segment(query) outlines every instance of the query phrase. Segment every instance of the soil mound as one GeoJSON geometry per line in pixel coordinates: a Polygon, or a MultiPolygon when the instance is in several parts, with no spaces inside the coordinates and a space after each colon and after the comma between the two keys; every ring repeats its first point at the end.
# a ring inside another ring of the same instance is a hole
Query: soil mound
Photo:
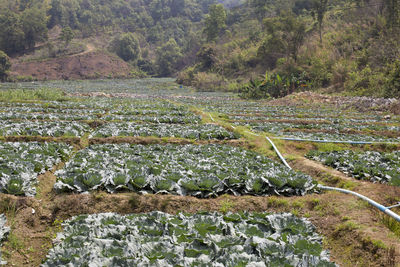
{"type": "Polygon", "coordinates": [[[93,52],[83,53],[72,56],[48,59],[42,61],[20,62],[13,62],[11,70],[12,76],[31,76],[36,80],[84,79],[111,78],[125,78],[130,76],[131,66],[116,56],[103,51],[91,51],[93,52]]]}

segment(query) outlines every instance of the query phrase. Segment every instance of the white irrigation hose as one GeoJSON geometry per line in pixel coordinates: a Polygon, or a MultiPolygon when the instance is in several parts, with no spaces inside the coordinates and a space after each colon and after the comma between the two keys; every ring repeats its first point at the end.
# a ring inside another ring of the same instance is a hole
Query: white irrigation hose
{"type": "Polygon", "coordinates": [[[270,138],[266,136],[266,138],[270,143],[274,149],[276,153],[281,160],[284,164],[284,165],[290,169],[293,169],[290,166],[286,161],[279,151],[276,147],[275,145],[270,138]]]}
{"type": "MultiPolygon", "coordinates": [[[[348,190],[340,188],[325,186],[318,184],[318,188],[325,190],[331,190],[353,195],[366,201],[370,204],[386,214],[390,216],[399,222],[400,222],[400,216],[392,211],[389,209],[397,206],[399,205],[395,205],[388,207],[386,207],[372,200],[367,197],[353,191],[348,190]]],[[[266,139],[270,142],[274,149],[277,154],[284,164],[290,169],[292,169],[288,164],[276,147],[270,138],[266,137],[266,139]]]]}
{"type": "Polygon", "coordinates": [[[329,143],[338,143],[357,144],[396,144],[400,143],[400,142],[384,142],[366,141],[349,141],[331,140],[327,140],[309,139],[296,138],[282,137],[272,137],[273,139],[277,139],[289,141],[293,141],[310,142],[329,143]]]}
{"type": "Polygon", "coordinates": [[[209,114],[210,117],[213,122],[215,122],[215,121],[211,114],[209,114]]]}
{"type": "Polygon", "coordinates": [[[341,192],[346,194],[350,194],[362,199],[366,201],[373,206],[377,208],[381,211],[392,217],[399,222],[400,222],[400,216],[389,209],[393,207],[386,207],[360,194],[353,191],[348,190],[344,189],[326,186],[320,185],[318,185],[318,188],[325,190],[332,190],[341,192]]]}

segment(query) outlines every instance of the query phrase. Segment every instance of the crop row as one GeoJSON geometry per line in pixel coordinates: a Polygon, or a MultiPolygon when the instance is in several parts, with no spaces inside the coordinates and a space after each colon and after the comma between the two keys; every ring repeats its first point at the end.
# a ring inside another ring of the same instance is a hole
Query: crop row
{"type": "Polygon", "coordinates": [[[198,124],[194,125],[170,124],[161,123],[157,124],[139,124],[131,122],[123,122],[119,123],[108,123],[101,126],[92,133],[90,137],[98,138],[116,136],[145,136],[168,137],[172,137],[192,139],[202,140],[217,139],[221,140],[228,139],[236,139],[240,137],[239,135],[231,132],[219,126],[212,124],[198,124]]]}
{"type": "MultiPolygon", "coordinates": [[[[73,121],[94,120],[99,119],[100,116],[96,115],[92,115],[81,113],[83,114],[74,114],[52,113],[24,113],[6,112],[2,112],[4,113],[0,113],[0,120],[36,120],[59,121],[73,121]]],[[[47,122],[42,122],[45,123],[47,122]]]]}
{"type": "MultiPolygon", "coordinates": [[[[332,117],[326,117],[317,115],[308,117],[304,117],[300,115],[296,116],[289,116],[286,114],[279,114],[272,116],[265,115],[259,114],[260,115],[248,114],[235,114],[231,115],[220,115],[224,118],[234,122],[237,121],[246,123],[260,122],[258,123],[264,122],[270,120],[291,121],[295,124],[304,124],[306,121],[308,125],[313,123],[318,124],[324,124],[353,125],[353,124],[362,125],[373,124],[370,126],[377,127],[383,126],[390,128],[391,124],[396,122],[388,120],[384,120],[380,117],[375,119],[373,118],[354,118],[332,117]]],[[[397,124],[399,123],[397,120],[397,124]]]]}
{"type": "Polygon", "coordinates": [[[0,120],[40,120],[63,121],[101,120],[110,121],[139,121],[155,123],[172,123],[191,124],[195,124],[200,123],[201,119],[200,116],[192,114],[178,115],[173,115],[169,114],[163,115],[154,114],[154,112],[149,112],[149,115],[119,115],[109,114],[104,116],[99,114],[74,114],[52,113],[24,113],[4,112],[0,114],[0,120]]]}
{"type": "Polygon", "coordinates": [[[104,188],[111,193],[117,190],[127,190],[154,193],[168,193],[180,195],[191,195],[199,197],[209,197],[229,193],[237,195],[303,195],[314,190],[315,184],[310,176],[290,170],[266,157],[254,152],[235,147],[220,145],[148,145],[108,144],[106,145],[93,145],[79,152],[68,162],[63,169],[56,172],[57,180],[55,187],[57,191],[65,191],[84,192],[104,188]]]}
{"type": "Polygon", "coordinates": [[[391,153],[385,153],[372,151],[362,152],[356,152],[349,150],[344,151],[336,151],[328,152],[310,151],[307,155],[308,158],[321,162],[326,165],[334,168],[352,176],[357,179],[368,180],[374,182],[385,183],[400,186],[400,151],[396,151],[391,153]]]}
{"type": "Polygon", "coordinates": [[[374,113],[362,113],[354,111],[326,108],[317,108],[271,105],[265,102],[259,101],[247,101],[234,98],[227,96],[228,97],[203,98],[199,97],[191,98],[182,98],[178,100],[183,103],[200,107],[206,111],[213,112],[217,112],[221,114],[225,114],[224,117],[228,119],[241,120],[254,120],[280,118],[294,118],[305,119],[309,118],[315,120],[322,119],[334,122],[338,120],[349,121],[350,120],[369,122],[388,122],[399,123],[399,117],[394,116],[388,118],[383,115],[374,113]]]}
{"type": "MultiPolygon", "coordinates": [[[[25,114],[26,113],[30,114],[31,113],[46,114],[50,113],[63,114],[77,115],[88,114],[100,115],[105,113],[105,109],[91,108],[76,108],[72,106],[68,108],[64,107],[49,107],[37,106],[39,107],[33,106],[25,106],[21,107],[17,106],[12,106],[10,107],[0,107],[0,114],[6,113],[10,114],[11,113],[21,113],[25,114]]],[[[70,102],[71,105],[75,104],[74,102],[70,102]]]]}
{"type": "Polygon", "coordinates": [[[191,124],[195,124],[200,123],[201,119],[201,117],[197,115],[192,114],[183,116],[179,115],[117,115],[111,114],[103,117],[102,119],[106,121],[139,121],[155,123],[170,123],[191,124]]]}
{"type": "Polygon", "coordinates": [[[37,176],[50,169],[61,161],[61,160],[66,161],[72,150],[71,146],[65,144],[45,143],[20,143],[16,142],[12,143],[6,143],[0,142],[0,192],[18,195],[23,195],[32,196],[36,194],[35,186],[37,182],[37,176]]]}
{"type": "Polygon", "coordinates": [[[52,113],[75,114],[103,114],[107,111],[113,114],[122,115],[146,115],[150,114],[161,115],[181,115],[192,114],[185,106],[179,106],[160,100],[156,101],[156,103],[145,101],[136,101],[132,100],[127,102],[116,99],[117,100],[111,100],[95,100],[98,102],[87,101],[83,102],[79,101],[59,102],[46,102],[41,104],[29,103],[8,103],[0,102],[0,112],[8,112],[17,113],[21,112],[26,113],[52,113]]]}
{"type": "Polygon", "coordinates": [[[307,220],[298,218],[291,214],[244,213],[223,215],[216,213],[206,213],[191,215],[178,214],[172,215],[160,212],[153,212],[146,214],[135,214],[123,216],[109,213],[76,216],[64,223],[64,231],[56,235],[55,247],[50,250],[42,267],[63,266],[67,263],[72,266],[82,266],[89,262],[94,266],[225,266],[229,267],[240,266],[337,266],[329,260],[329,253],[322,248],[322,238],[316,233],[313,225],[307,220]]]}
{"type": "Polygon", "coordinates": [[[50,121],[46,122],[34,121],[14,121],[4,120],[0,122],[0,136],[44,136],[59,137],[63,136],[74,137],[79,137],[83,136],[85,132],[89,132],[90,128],[87,124],[73,121],[69,122],[59,121],[50,121]]]}
{"type": "MultiPolygon", "coordinates": [[[[371,131],[367,129],[360,130],[356,129],[346,128],[345,127],[327,124],[317,124],[307,125],[287,123],[277,122],[266,122],[258,124],[254,123],[235,123],[235,125],[245,125],[251,127],[252,130],[262,132],[268,132],[280,137],[297,138],[307,139],[324,140],[357,141],[374,142],[400,142],[400,137],[389,137],[384,136],[385,133],[371,131]],[[357,133],[352,133],[355,131],[360,131],[357,133]]],[[[392,131],[396,136],[395,131],[392,131]]]]}
{"type": "Polygon", "coordinates": [[[29,86],[32,88],[59,88],[66,92],[71,93],[99,92],[116,93],[126,93],[137,94],[137,97],[147,97],[153,95],[157,96],[174,94],[177,92],[184,92],[187,90],[179,90],[176,85],[173,78],[147,78],[145,79],[128,79],[120,80],[116,79],[108,80],[95,80],[73,81],[54,81],[42,82],[34,84],[28,83],[20,83],[24,87],[29,86]]]}
{"type": "MultiPolygon", "coordinates": [[[[11,227],[6,226],[6,217],[4,214],[0,214],[0,249],[1,247],[1,243],[5,240],[11,229],[9,228],[11,227]]],[[[2,260],[1,250],[0,252],[0,265],[4,265],[8,263],[7,262],[2,260]]]]}
{"type": "Polygon", "coordinates": [[[305,123],[301,123],[301,121],[298,123],[290,122],[292,123],[282,122],[270,122],[257,121],[253,122],[244,122],[239,124],[249,125],[256,129],[265,130],[271,130],[276,132],[280,131],[282,132],[288,129],[312,130],[327,131],[332,131],[336,132],[343,131],[365,131],[366,134],[370,131],[400,131],[400,126],[387,125],[369,124],[340,123],[334,124],[319,123],[318,121],[313,121],[305,123]]]}

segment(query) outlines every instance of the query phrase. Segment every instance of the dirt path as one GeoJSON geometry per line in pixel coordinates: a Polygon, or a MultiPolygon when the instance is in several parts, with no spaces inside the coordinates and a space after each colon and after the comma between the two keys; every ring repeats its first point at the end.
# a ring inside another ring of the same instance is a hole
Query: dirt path
{"type": "Polygon", "coordinates": [[[70,56],[81,56],[89,53],[95,51],[95,49],[96,49],[94,45],[90,43],[89,43],[87,44],[86,45],[86,50],[80,53],[72,55],[70,56]]]}

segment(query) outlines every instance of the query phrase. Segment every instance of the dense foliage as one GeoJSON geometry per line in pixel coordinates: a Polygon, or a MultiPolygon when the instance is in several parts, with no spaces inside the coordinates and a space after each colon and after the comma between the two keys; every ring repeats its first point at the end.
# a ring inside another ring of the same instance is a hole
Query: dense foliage
{"type": "Polygon", "coordinates": [[[125,34],[121,34],[123,35],[117,37],[114,41],[112,48],[116,53],[121,58],[126,61],[130,61],[138,59],[140,55],[140,50],[139,43],[135,35],[131,33],[127,33],[125,34]]]}
{"type": "Polygon", "coordinates": [[[33,196],[36,192],[35,186],[37,183],[37,175],[51,169],[55,165],[62,161],[66,161],[72,151],[72,147],[65,144],[43,143],[6,143],[0,142],[0,192],[9,194],[33,196]]]}
{"type": "Polygon", "coordinates": [[[51,0],[47,1],[29,0],[25,1],[7,0],[1,0],[0,21],[0,49],[10,55],[14,55],[32,50],[39,42],[48,41],[49,56],[57,56],[57,52],[52,51],[57,45],[54,40],[48,40],[48,31],[56,26],[63,28],[60,38],[67,46],[73,38],[85,39],[95,36],[106,36],[106,46],[127,61],[133,61],[132,64],[149,73],[164,76],[172,75],[183,64],[179,60],[182,52],[187,53],[197,48],[201,37],[194,34],[202,28],[201,22],[208,9],[209,5],[216,2],[212,0],[172,0],[164,1],[156,0],[146,1],[128,0],[109,1],[95,0],[51,0]]]}
{"type": "Polygon", "coordinates": [[[328,92],[345,92],[355,95],[370,95],[384,97],[399,97],[398,87],[399,81],[398,66],[400,34],[399,30],[400,6],[399,1],[378,1],[373,4],[350,1],[322,0],[265,1],[249,0],[243,5],[227,10],[227,26],[225,32],[220,32],[219,39],[213,47],[213,64],[208,64],[205,69],[203,54],[198,54],[196,62],[180,73],[177,80],[181,83],[201,87],[207,90],[228,90],[236,92],[240,89],[242,98],[258,98],[280,97],[293,92],[318,88],[329,88],[328,92]],[[279,86],[265,86],[266,80],[261,76],[266,70],[271,78],[279,75],[284,82],[279,86]],[[206,82],[212,79],[212,85],[206,82]],[[285,86],[287,80],[291,86],[285,86]],[[273,90],[274,94],[269,93],[273,90]]]}
{"type": "Polygon", "coordinates": [[[82,265],[88,262],[94,265],[123,266],[228,266],[337,266],[329,260],[329,253],[323,249],[321,237],[315,232],[315,227],[307,220],[298,218],[290,214],[245,213],[221,215],[217,213],[187,214],[170,215],[162,212],[153,212],[145,214],[135,214],[123,216],[109,213],[76,216],[64,223],[64,231],[57,235],[55,247],[50,250],[43,267],[61,266],[65,264],[82,265]]]}
{"type": "Polygon", "coordinates": [[[83,45],[96,39],[102,48],[112,51],[131,64],[137,75],[174,76],[179,72],[178,81],[183,84],[196,86],[201,90],[213,91],[218,90],[240,92],[243,98],[257,98],[280,97],[295,91],[325,88],[330,92],[346,91],[351,94],[390,97],[400,97],[399,79],[400,5],[398,0],[391,1],[379,0],[375,3],[332,0],[287,0],[269,1],[257,0],[235,1],[220,1],[220,5],[213,0],[157,0],[143,1],[61,0],[42,1],[34,0],[19,1],[13,0],[1,0],[1,5],[5,7],[0,12],[0,49],[11,55],[19,54],[35,49],[38,43],[45,42],[45,46],[36,48],[47,50],[48,57],[65,55],[65,50],[56,41],[47,39],[48,32],[57,26],[62,28],[60,38],[67,47],[74,37],[83,45]],[[269,77],[281,77],[281,82],[276,78],[271,83],[262,76],[266,71],[269,77]]]}
{"type": "Polygon", "coordinates": [[[10,60],[8,56],[4,52],[0,50],[0,81],[4,81],[6,78],[8,74],[8,72],[11,66],[10,60]]]}

